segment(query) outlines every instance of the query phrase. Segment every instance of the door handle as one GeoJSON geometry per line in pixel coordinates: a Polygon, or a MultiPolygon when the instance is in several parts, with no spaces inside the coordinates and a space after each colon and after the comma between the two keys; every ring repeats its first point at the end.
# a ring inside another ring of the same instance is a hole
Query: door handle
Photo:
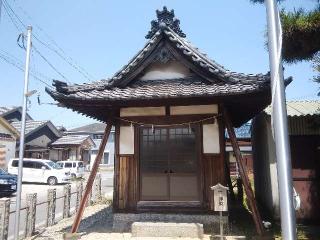
{"type": "Polygon", "coordinates": [[[174,173],[171,169],[169,172],[170,173],[174,173]]]}
{"type": "Polygon", "coordinates": [[[168,173],[167,169],[166,171],[165,169],[164,173],[168,173]]]}

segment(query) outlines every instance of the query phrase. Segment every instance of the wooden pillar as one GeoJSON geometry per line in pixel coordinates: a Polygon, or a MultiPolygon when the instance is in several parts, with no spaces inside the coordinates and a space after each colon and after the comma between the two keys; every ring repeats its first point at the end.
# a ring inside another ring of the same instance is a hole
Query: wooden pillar
{"type": "Polygon", "coordinates": [[[71,233],[76,233],[79,227],[86,203],[90,194],[92,190],[93,183],[97,173],[99,165],[101,161],[107,141],[111,131],[113,121],[109,120],[105,129],[104,135],[99,147],[98,153],[88,179],[84,194],[81,200],[80,204],[79,209],[77,212],[72,226],[71,233]]]}
{"type": "Polygon", "coordinates": [[[225,108],[224,111],[224,116],[227,129],[229,136],[236,158],[237,163],[239,167],[239,171],[244,187],[252,213],[257,232],[260,235],[262,235],[264,231],[261,218],[255,199],[247,174],[246,168],[244,164],[243,165],[243,160],[242,156],[236,137],[235,132],[233,127],[227,110],[225,108]]]}

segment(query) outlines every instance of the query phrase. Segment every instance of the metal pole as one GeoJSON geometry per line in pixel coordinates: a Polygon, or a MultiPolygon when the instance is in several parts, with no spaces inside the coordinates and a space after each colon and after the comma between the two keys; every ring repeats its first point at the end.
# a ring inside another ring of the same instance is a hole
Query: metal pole
{"type": "Polygon", "coordinates": [[[281,39],[278,10],[276,0],[266,0],[268,32],[268,38],[269,58],[271,74],[272,104],[272,114],[274,131],[274,137],[276,150],[277,166],[280,201],[281,226],[282,232],[282,238],[285,240],[296,240],[296,225],[295,214],[293,204],[293,193],[291,159],[289,145],[287,120],[285,95],[281,54],[281,39]]]}
{"type": "Polygon", "coordinates": [[[20,219],[21,197],[22,186],[23,166],[24,145],[25,137],[25,131],[26,117],[27,105],[28,91],[29,69],[30,58],[31,42],[32,27],[28,25],[27,32],[27,38],[26,61],[25,67],[24,84],[23,101],[22,110],[22,118],[21,122],[20,139],[19,154],[18,177],[17,189],[16,206],[15,220],[14,239],[17,240],[19,239],[19,231],[20,219]]]}

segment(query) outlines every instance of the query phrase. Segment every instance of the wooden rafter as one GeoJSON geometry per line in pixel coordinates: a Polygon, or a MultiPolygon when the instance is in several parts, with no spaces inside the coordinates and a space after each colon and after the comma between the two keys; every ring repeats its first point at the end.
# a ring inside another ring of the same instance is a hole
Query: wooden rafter
{"type": "Polygon", "coordinates": [[[233,126],[231,122],[231,120],[226,109],[224,109],[224,117],[226,126],[236,159],[239,169],[240,176],[243,182],[244,188],[249,201],[249,203],[252,213],[253,218],[256,228],[257,234],[262,235],[264,231],[264,230],[261,218],[255,199],[253,191],[251,187],[247,173],[246,167],[244,166],[243,161],[242,155],[238,144],[233,126]]]}

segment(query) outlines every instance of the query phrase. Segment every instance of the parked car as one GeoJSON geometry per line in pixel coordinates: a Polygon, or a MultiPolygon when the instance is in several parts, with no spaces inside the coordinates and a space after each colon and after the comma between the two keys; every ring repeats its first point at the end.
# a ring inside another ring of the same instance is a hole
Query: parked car
{"type": "Polygon", "coordinates": [[[74,178],[80,178],[84,176],[85,169],[82,161],[73,161],[67,160],[69,161],[61,161],[57,162],[58,165],[64,169],[70,171],[71,177],[74,178]]]}
{"type": "Polygon", "coordinates": [[[18,176],[7,173],[5,170],[1,169],[0,170],[0,197],[7,197],[16,192],[17,186],[17,177],[18,176]]]}
{"type": "MultiPolygon", "coordinates": [[[[59,183],[68,183],[70,180],[70,172],[63,169],[58,165],[52,161],[40,159],[24,158],[23,161],[23,175],[22,182],[33,182],[46,183],[50,185],[55,185],[59,183]]],[[[10,159],[8,166],[8,173],[18,175],[18,159],[10,159]]]]}

